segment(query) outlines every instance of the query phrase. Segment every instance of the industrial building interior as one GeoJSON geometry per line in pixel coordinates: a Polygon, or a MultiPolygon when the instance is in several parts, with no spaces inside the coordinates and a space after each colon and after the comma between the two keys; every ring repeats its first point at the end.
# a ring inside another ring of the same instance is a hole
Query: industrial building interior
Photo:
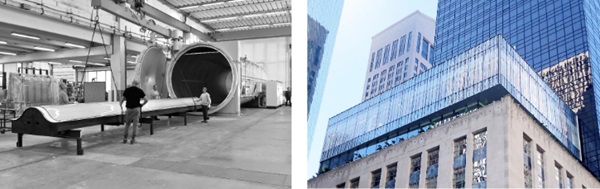
{"type": "Polygon", "coordinates": [[[1,0],[0,5],[0,115],[0,188],[291,188],[291,103],[286,102],[291,96],[291,0],[1,0]],[[124,90],[132,85],[133,81],[137,81],[149,100],[141,109],[140,126],[137,130],[136,143],[122,143],[124,129],[124,105],[119,104],[124,90]],[[210,119],[204,123],[200,96],[205,86],[212,100],[208,112],[210,119]],[[68,104],[63,104],[61,93],[66,93],[68,104]]]}

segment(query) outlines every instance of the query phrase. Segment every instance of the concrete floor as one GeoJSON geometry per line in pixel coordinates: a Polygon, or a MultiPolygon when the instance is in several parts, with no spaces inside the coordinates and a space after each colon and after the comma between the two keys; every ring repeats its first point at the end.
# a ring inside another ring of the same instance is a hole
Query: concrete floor
{"type": "Polygon", "coordinates": [[[0,188],[212,188],[291,188],[291,108],[283,107],[278,109],[242,109],[243,117],[211,117],[208,124],[200,122],[202,116],[188,116],[188,125],[183,127],[183,118],[173,117],[169,123],[166,116],[156,123],[154,135],[149,135],[149,129],[147,124],[138,135],[136,144],[122,144],[124,126],[110,127],[104,132],[100,132],[99,126],[85,128],[83,140],[84,156],[76,156],[75,140],[25,135],[23,148],[15,148],[17,134],[10,133],[0,134],[0,188]]]}

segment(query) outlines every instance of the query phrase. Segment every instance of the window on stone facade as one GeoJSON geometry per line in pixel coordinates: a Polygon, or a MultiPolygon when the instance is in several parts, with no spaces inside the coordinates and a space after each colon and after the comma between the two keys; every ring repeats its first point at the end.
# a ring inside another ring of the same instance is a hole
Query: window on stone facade
{"type": "Polygon", "coordinates": [[[524,157],[524,187],[527,188],[531,188],[533,187],[532,174],[532,159],[531,140],[526,136],[524,136],[523,145],[524,157]]]}
{"type": "Polygon", "coordinates": [[[385,46],[384,55],[383,54],[383,58],[382,62],[383,61],[382,65],[388,64],[387,63],[389,60],[390,50],[390,46],[389,44],[385,46]]]}
{"type": "Polygon", "coordinates": [[[396,57],[397,53],[398,39],[397,39],[395,40],[394,40],[392,44],[391,51],[390,61],[394,60],[396,57]]]}
{"type": "Polygon", "coordinates": [[[399,54],[397,55],[399,56],[403,55],[405,51],[406,37],[406,35],[405,35],[401,37],[400,40],[399,54]]]}
{"type": "Polygon", "coordinates": [[[372,172],[371,187],[372,188],[378,188],[380,187],[381,177],[381,169],[379,169],[372,172]]]}
{"type": "Polygon", "coordinates": [[[426,172],[426,187],[429,188],[437,188],[438,169],[439,153],[439,146],[435,148],[428,151],[428,166],[426,172]]]}
{"type": "Polygon", "coordinates": [[[381,63],[382,49],[380,49],[377,51],[376,60],[375,69],[379,68],[379,67],[381,63]]]}
{"type": "Polygon", "coordinates": [[[562,166],[556,162],[555,163],[555,179],[558,184],[559,188],[563,188],[564,186],[562,185],[564,185],[562,177],[562,166]]]}
{"type": "Polygon", "coordinates": [[[422,63],[421,62],[420,66],[423,71],[426,71],[427,69],[427,67],[422,63]]]}
{"type": "Polygon", "coordinates": [[[473,152],[473,177],[472,188],[486,188],[487,172],[487,131],[485,130],[478,133],[474,134],[473,145],[474,145],[473,152]]]}
{"type": "Polygon", "coordinates": [[[412,157],[411,158],[411,165],[409,179],[409,187],[412,188],[418,188],[419,184],[420,177],[421,159],[421,154],[419,154],[412,157]]]}
{"type": "Polygon", "coordinates": [[[391,188],[395,188],[396,179],[397,169],[397,164],[395,163],[392,165],[388,165],[387,168],[387,173],[385,187],[386,189],[391,188]]]}
{"type": "Polygon", "coordinates": [[[406,51],[409,52],[410,50],[412,36],[412,32],[409,32],[408,39],[407,40],[407,44],[406,51]]]}
{"type": "Polygon", "coordinates": [[[369,72],[371,72],[373,69],[375,57],[375,53],[372,53],[371,57],[370,66],[369,72]]]}
{"type": "Polygon", "coordinates": [[[424,37],[423,40],[421,51],[421,56],[426,60],[428,59],[429,47],[429,43],[424,37]]]}
{"type": "Polygon", "coordinates": [[[418,32],[417,43],[416,52],[419,53],[421,41],[421,34],[422,33],[418,32]]]}
{"type": "Polygon", "coordinates": [[[337,185],[336,184],[336,188],[340,189],[341,188],[345,188],[345,184],[347,184],[345,182],[337,185]]]}
{"type": "Polygon", "coordinates": [[[462,137],[454,141],[454,157],[453,168],[454,172],[453,177],[453,188],[464,188],[465,186],[465,177],[466,155],[466,137],[462,137]]]}
{"type": "Polygon", "coordinates": [[[353,178],[355,179],[350,180],[350,188],[359,188],[359,183],[360,179],[358,176],[357,178],[353,178]]]}
{"type": "Polygon", "coordinates": [[[544,151],[538,146],[536,155],[536,159],[537,167],[536,166],[537,172],[537,184],[538,188],[544,188],[545,186],[545,180],[544,161],[543,156],[544,151]]]}
{"type": "Polygon", "coordinates": [[[568,172],[567,171],[567,176],[566,180],[567,178],[565,185],[566,183],[566,188],[571,189],[573,185],[573,181],[574,183],[573,179],[574,179],[572,175],[568,172]]]}

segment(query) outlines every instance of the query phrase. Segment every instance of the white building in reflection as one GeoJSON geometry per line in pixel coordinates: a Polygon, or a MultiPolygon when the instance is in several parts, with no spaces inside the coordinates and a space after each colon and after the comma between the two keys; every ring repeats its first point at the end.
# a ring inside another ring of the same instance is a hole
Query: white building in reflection
{"type": "Polygon", "coordinates": [[[433,65],[430,62],[434,43],[435,23],[434,19],[418,11],[417,11],[404,18],[372,37],[372,41],[364,87],[364,91],[362,97],[363,101],[379,94],[403,82],[428,69],[433,65]]]}

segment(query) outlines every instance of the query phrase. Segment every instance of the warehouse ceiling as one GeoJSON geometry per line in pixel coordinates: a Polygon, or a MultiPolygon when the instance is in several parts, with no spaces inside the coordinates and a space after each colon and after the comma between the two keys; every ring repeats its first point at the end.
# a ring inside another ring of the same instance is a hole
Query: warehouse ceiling
{"type": "Polygon", "coordinates": [[[160,0],[163,2],[199,21],[208,28],[212,30],[212,33],[222,33],[238,31],[247,31],[285,27],[289,27],[291,23],[291,0],[160,0]]]}

